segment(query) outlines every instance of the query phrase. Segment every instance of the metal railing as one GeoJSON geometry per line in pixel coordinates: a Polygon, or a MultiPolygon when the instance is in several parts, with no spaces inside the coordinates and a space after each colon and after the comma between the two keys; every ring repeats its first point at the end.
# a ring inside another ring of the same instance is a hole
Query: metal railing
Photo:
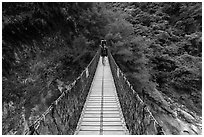
{"type": "Polygon", "coordinates": [[[25,133],[27,135],[32,135],[37,134],[41,135],[44,134],[48,135],[50,134],[55,135],[74,134],[84,104],[92,81],[96,70],[100,55],[100,49],[99,49],[92,60],[86,68],[81,74],[74,82],[67,86],[66,85],[66,90],[62,93],[56,101],[54,101],[48,109],[27,129],[25,133]]]}
{"type": "Polygon", "coordinates": [[[149,110],[147,106],[139,96],[133,88],[133,87],[122,72],[116,63],[109,50],[108,52],[108,56],[110,64],[111,69],[116,87],[121,106],[125,120],[127,128],[128,128],[130,134],[136,135],[145,135],[143,134],[149,135],[153,135],[158,134],[156,135],[161,135],[165,134],[162,127],[160,125],[149,110]]]}

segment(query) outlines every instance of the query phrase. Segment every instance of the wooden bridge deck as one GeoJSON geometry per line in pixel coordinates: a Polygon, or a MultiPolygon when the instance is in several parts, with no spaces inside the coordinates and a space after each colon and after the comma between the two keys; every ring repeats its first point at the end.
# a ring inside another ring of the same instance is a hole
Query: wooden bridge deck
{"type": "Polygon", "coordinates": [[[128,134],[128,132],[121,109],[116,90],[113,78],[109,64],[108,59],[107,57],[105,60],[105,67],[102,63],[102,59],[101,56],[95,73],[95,74],[89,93],[80,118],[77,127],[75,134],[80,135],[92,135],[90,134],[97,135],[123,135],[128,134]]]}

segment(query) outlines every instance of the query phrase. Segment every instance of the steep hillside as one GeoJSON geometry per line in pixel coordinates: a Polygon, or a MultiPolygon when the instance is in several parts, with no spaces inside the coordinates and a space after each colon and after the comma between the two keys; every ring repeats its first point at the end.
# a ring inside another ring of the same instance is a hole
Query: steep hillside
{"type": "Polygon", "coordinates": [[[152,111],[161,123],[168,134],[200,134],[201,132],[200,125],[201,127],[202,104],[202,20],[202,3],[106,3],[104,11],[111,19],[106,27],[106,38],[111,46],[112,52],[116,60],[120,67],[125,73],[133,85],[135,90],[140,94],[149,105],[152,111]]]}
{"type": "Polygon", "coordinates": [[[98,48],[97,46],[102,36],[101,31],[106,19],[102,19],[96,10],[94,10],[94,3],[7,3],[3,2],[3,18],[2,25],[3,29],[2,50],[3,50],[2,57],[2,88],[3,86],[2,94],[3,116],[2,120],[3,130],[3,134],[21,134],[21,131],[15,131],[16,127],[29,124],[40,114],[44,112],[53,101],[61,94],[59,89],[64,85],[67,85],[75,79],[88,64],[94,55],[98,48]]]}
{"type": "Polygon", "coordinates": [[[125,74],[138,93],[148,105],[156,118],[164,128],[167,134],[201,134],[202,96],[202,3],[194,2],[178,3],[134,3],[130,2],[116,3],[36,3],[29,2],[25,3],[9,3],[3,2],[2,7],[2,113],[2,128],[3,134],[21,134],[21,131],[15,131],[16,127],[23,125],[25,127],[36,119],[36,117],[43,113],[50,104],[61,94],[60,90],[62,85],[66,85],[73,81],[90,61],[97,50],[101,39],[106,39],[109,47],[117,63],[125,74]]]}

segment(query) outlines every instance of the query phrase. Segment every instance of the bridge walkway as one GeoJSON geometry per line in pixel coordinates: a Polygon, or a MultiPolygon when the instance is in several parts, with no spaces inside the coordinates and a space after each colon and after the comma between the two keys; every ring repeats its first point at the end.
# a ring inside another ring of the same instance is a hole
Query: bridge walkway
{"type": "Polygon", "coordinates": [[[128,132],[124,119],[121,109],[114,82],[107,56],[105,59],[105,65],[102,64],[102,57],[100,57],[99,63],[98,63],[94,78],[90,89],[80,118],[77,127],[75,134],[82,135],[92,135],[90,134],[97,135],[123,135],[128,134],[128,132]]]}

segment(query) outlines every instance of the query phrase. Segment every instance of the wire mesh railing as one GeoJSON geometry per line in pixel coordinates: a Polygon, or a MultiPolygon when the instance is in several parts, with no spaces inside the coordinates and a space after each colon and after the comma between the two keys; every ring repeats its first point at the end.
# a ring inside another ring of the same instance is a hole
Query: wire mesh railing
{"type": "Polygon", "coordinates": [[[35,135],[33,134],[40,135],[69,135],[74,134],[84,104],[92,81],[96,70],[100,55],[100,50],[98,50],[94,57],[87,67],[75,81],[66,87],[66,89],[60,96],[56,101],[54,101],[48,109],[31,125],[30,124],[29,129],[26,130],[25,134],[28,135],[35,135]]]}
{"type": "MultiPolygon", "coordinates": [[[[53,102],[51,106],[26,130],[25,134],[34,135],[34,134],[45,135],[50,135],[48,134],[57,135],[69,135],[74,134],[76,129],[79,118],[81,113],[92,81],[96,70],[100,55],[100,50],[98,50],[96,54],[85,70],[81,74],[75,81],[66,87],[66,89],[60,96],[57,100],[53,102]]],[[[165,134],[161,126],[153,116],[146,105],[135,91],[125,76],[116,64],[114,59],[108,50],[108,56],[110,64],[117,90],[121,106],[125,120],[126,124],[130,134],[165,134]]]]}
{"type": "Polygon", "coordinates": [[[108,52],[108,56],[110,64],[111,69],[115,83],[119,98],[124,117],[125,119],[126,125],[128,129],[130,134],[137,135],[153,135],[158,134],[156,135],[161,135],[165,134],[162,127],[160,125],[149,110],[147,106],[139,96],[133,88],[133,87],[119,68],[116,63],[109,50],[108,52]]]}

